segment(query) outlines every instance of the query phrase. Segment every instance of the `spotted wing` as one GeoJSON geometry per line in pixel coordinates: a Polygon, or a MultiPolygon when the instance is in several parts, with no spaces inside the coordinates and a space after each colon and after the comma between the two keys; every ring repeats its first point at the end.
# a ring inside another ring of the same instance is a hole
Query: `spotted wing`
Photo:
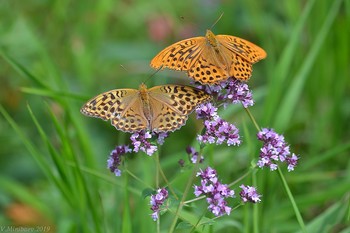
{"type": "Polygon", "coordinates": [[[244,81],[246,81],[251,77],[252,73],[252,64],[248,62],[237,54],[232,54],[232,57],[230,71],[230,76],[232,76],[237,79],[244,81]]]}
{"type": "Polygon", "coordinates": [[[266,58],[266,53],[263,49],[256,45],[246,40],[242,39],[238,37],[227,35],[216,35],[216,39],[226,48],[235,54],[239,55],[239,56],[245,60],[250,63],[255,63],[262,59],[266,58]]]}
{"type": "Polygon", "coordinates": [[[222,81],[227,79],[230,75],[229,74],[229,69],[228,65],[230,61],[225,61],[228,59],[224,59],[224,54],[220,54],[216,53],[214,49],[210,45],[206,45],[202,53],[195,63],[191,67],[188,71],[188,76],[199,82],[203,84],[216,84],[222,81]]]}
{"type": "Polygon", "coordinates": [[[96,117],[105,120],[111,120],[112,125],[118,129],[127,132],[134,132],[147,127],[148,123],[147,119],[144,117],[139,98],[139,91],[134,89],[118,89],[109,91],[96,96],[90,100],[81,108],[81,112],[85,115],[92,117],[96,117]]]}
{"type": "Polygon", "coordinates": [[[200,55],[202,51],[206,41],[205,37],[193,37],[195,38],[186,39],[171,45],[166,48],[157,54],[152,60],[150,64],[152,68],[159,69],[160,67],[167,68],[177,70],[187,70],[196,62],[200,55]]]}
{"type": "Polygon", "coordinates": [[[151,128],[156,132],[160,132],[173,131],[179,128],[185,124],[189,114],[200,104],[211,100],[212,96],[208,94],[204,91],[199,89],[187,86],[177,85],[164,85],[162,86],[157,86],[149,89],[150,104],[152,109],[152,115],[151,128]]]}

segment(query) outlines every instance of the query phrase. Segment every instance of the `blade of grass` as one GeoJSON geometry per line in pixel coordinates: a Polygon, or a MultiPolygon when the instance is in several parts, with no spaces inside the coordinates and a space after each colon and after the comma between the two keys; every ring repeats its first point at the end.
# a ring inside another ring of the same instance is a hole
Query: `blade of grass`
{"type": "Polygon", "coordinates": [[[305,59],[305,61],[293,80],[284,97],[281,102],[280,108],[276,115],[275,124],[276,129],[281,131],[285,130],[293,116],[293,112],[300,97],[304,84],[313,65],[317,55],[320,50],[323,43],[328,33],[341,6],[342,0],[335,0],[330,8],[329,12],[326,19],[319,32],[314,43],[305,59]]]}
{"type": "Polygon", "coordinates": [[[45,88],[49,89],[49,86],[41,80],[35,76],[33,75],[23,66],[17,62],[5,53],[4,51],[0,50],[0,54],[18,73],[24,77],[28,78],[30,80],[35,84],[43,88],[45,88]]]}
{"type": "Polygon", "coordinates": [[[269,83],[269,89],[264,110],[264,119],[263,121],[266,125],[266,122],[271,122],[271,119],[275,112],[278,106],[278,102],[284,91],[282,87],[283,87],[283,83],[287,77],[294,57],[294,55],[297,51],[299,40],[302,34],[302,31],[306,24],[311,11],[316,1],[317,0],[308,0],[306,5],[300,17],[300,18],[291,34],[291,36],[277,64],[273,74],[269,83]]]}
{"type": "Polygon", "coordinates": [[[59,99],[63,97],[67,97],[71,99],[80,100],[86,101],[89,97],[85,96],[83,96],[70,92],[58,91],[43,89],[27,87],[23,87],[19,89],[25,93],[41,96],[46,97],[50,97],[55,99],[59,99]]]}
{"type": "Polygon", "coordinates": [[[0,105],[0,111],[1,113],[17,134],[19,138],[20,138],[24,145],[32,156],[35,161],[43,172],[49,179],[51,181],[57,185],[59,185],[58,181],[54,175],[51,168],[50,169],[49,163],[43,158],[46,157],[42,155],[36,147],[31,142],[21,129],[21,127],[14,121],[3,107],[4,106],[0,105]]]}
{"type": "Polygon", "coordinates": [[[34,114],[28,103],[27,108],[34,123],[38,130],[39,134],[46,145],[50,153],[52,159],[60,176],[61,179],[56,178],[57,183],[57,187],[61,192],[68,203],[74,208],[75,204],[74,205],[75,201],[72,198],[74,195],[71,191],[72,186],[70,182],[69,175],[66,169],[65,168],[63,160],[62,162],[62,158],[59,154],[54,148],[54,147],[48,138],[48,137],[42,128],[34,114]]]}

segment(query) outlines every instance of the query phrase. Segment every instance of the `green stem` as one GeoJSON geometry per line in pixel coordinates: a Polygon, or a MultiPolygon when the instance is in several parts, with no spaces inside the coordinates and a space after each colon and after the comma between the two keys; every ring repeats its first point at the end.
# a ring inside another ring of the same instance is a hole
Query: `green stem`
{"type": "Polygon", "coordinates": [[[248,115],[252,121],[254,125],[258,131],[262,131],[261,130],[255,119],[248,108],[244,108],[248,115]]]}
{"type": "MultiPolygon", "coordinates": [[[[253,205],[253,232],[255,233],[259,233],[259,231],[260,233],[258,220],[259,218],[258,205],[253,205]]],[[[257,177],[256,172],[257,174],[256,170],[254,173],[253,171],[252,178],[252,183],[254,187],[257,187],[257,177]]]]}
{"type": "Polygon", "coordinates": [[[229,184],[228,183],[228,187],[230,187],[234,185],[248,176],[253,170],[254,169],[250,169],[250,170],[240,177],[234,181],[229,184]]]}
{"type": "MultiPolygon", "coordinates": [[[[194,167],[192,171],[192,173],[186,185],[186,187],[180,202],[178,207],[175,213],[175,216],[171,225],[169,232],[170,233],[174,232],[174,231],[176,224],[177,221],[179,217],[179,214],[183,207],[184,206],[186,197],[189,191],[197,172],[199,165],[200,157],[202,156],[197,156],[197,160],[194,167]]],[[[201,153],[200,153],[198,154],[203,154],[201,153]]],[[[202,151],[202,146],[201,149],[202,151]]]]}
{"type": "MultiPolygon", "coordinates": [[[[302,232],[306,233],[306,230],[305,225],[301,216],[301,214],[294,199],[292,194],[286,181],[280,169],[278,167],[278,172],[279,176],[282,181],[283,184],[294,210],[297,220],[302,230],[302,232]]],[[[245,108],[246,111],[248,115],[252,121],[258,131],[261,131],[261,129],[257,123],[255,119],[248,108],[245,108]]],[[[258,232],[258,228],[257,230],[254,226],[254,232],[258,232]]],[[[257,222],[255,222],[254,223],[257,227],[257,222]]],[[[257,217],[256,215],[255,217],[257,217]]]]}
{"type": "Polygon", "coordinates": [[[302,230],[302,232],[306,233],[307,232],[301,215],[297,205],[292,194],[286,181],[283,174],[280,169],[279,167],[277,170],[280,178],[283,184],[289,198],[293,207],[296,217],[302,230]]]}
{"type": "MultiPolygon", "coordinates": [[[[159,158],[159,154],[158,149],[155,153],[154,158],[155,158],[156,168],[155,181],[156,185],[156,189],[160,188],[159,187],[159,171],[160,167],[159,158]]],[[[158,218],[156,223],[157,233],[160,233],[160,218],[158,218]]]]}
{"type": "Polygon", "coordinates": [[[159,170],[160,166],[159,161],[159,155],[158,151],[156,151],[154,156],[156,165],[156,170],[155,179],[156,187],[158,190],[159,186],[159,170]]]}
{"type": "Polygon", "coordinates": [[[156,183],[158,189],[159,183],[159,172],[165,182],[170,191],[177,201],[179,199],[174,190],[170,184],[164,173],[162,168],[161,167],[159,159],[159,155],[158,150],[155,155],[156,166],[157,168],[156,167],[157,172],[156,174],[157,178],[155,179],[158,179],[158,183],[156,183]]]}
{"type": "Polygon", "coordinates": [[[153,187],[150,185],[144,182],[144,181],[137,177],[137,176],[127,169],[123,170],[136,180],[138,181],[147,187],[152,189],[153,187]]]}

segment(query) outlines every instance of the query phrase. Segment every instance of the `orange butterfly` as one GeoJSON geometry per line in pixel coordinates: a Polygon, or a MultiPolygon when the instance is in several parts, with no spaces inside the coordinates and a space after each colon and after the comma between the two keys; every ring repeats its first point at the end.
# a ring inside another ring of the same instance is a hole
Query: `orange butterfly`
{"type": "Polygon", "coordinates": [[[166,132],[178,129],[185,124],[189,114],[200,104],[211,100],[212,96],[208,94],[204,91],[193,87],[180,85],[167,85],[157,86],[147,89],[146,84],[141,84],[139,90],[133,89],[118,89],[109,91],[98,95],[90,100],[81,108],[81,112],[85,115],[100,118],[104,120],[111,120],[112,125],[117,129],[126,132],[134,133],[143,130],[149,130],[153,132],[166,132]]]}
{"type": "Polygon", "coordinates": [[[246,40],[236,37],[228,35],[215,35],[208,29],[205,37],[197,37],[186,39],[169,46],[156,55],[152,60],[150,64],[153,68],[157,69],[166,67],[170,69],[185,71],[187,71],[188,76],[203,84],[216,84],[231,77],[244,81],[246,81],[251,77],[253,64],[266,57],[266,52],[258,46],[246,40]]]}

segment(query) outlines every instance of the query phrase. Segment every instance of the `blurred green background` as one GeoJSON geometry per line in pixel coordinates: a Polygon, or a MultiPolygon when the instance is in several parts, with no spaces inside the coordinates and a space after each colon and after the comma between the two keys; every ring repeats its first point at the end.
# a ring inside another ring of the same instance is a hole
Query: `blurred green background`
{"type": "MultiPolygon", "coordinates": [[[[0,5],[0,44],[1,48],[0,69],[0,226],[50,226],[50,232],[155,232],[156,226],[149,215],[149,199],[143,199],[141,191],[148,186],[123,173],[122,177],[114,177],[106,168],[106,160],[113,147],[127,142],[129,135],[115,130],[108,122],[85,117],[78,112],[82,104],[91,97],[108,90],[118,88],[136,88],[144,80],[148,86],[175,83],[190,84],[184,73],[164,70],[149,78],[154,71],[148,66],[150,61],[161,49],[179,40],[194,36],[203,36],[222,13],[223,17],[212,29],[213,33],[233,35],[246,39],[264,48],[268,55],[266,59],[254,65],[253,76],[249,82],[256,104],[250,109],[261,127],[271,127],[284,135],[293,152],[300,155],[300,163],[294,172],[288,173],[282,168],[309,232],[349,232],[350,148],[350,0],[265,1],[243,0],[164,1],[128,0],[73,1],[69,0],[1,0],[0,5]]],[[[196,230],[203,232],[298,232],[300,228],[289,200],[277,175],[265,169],[257,172],[254,179],[250,176],[243,181],[247,184],[255,183],[263,196],[260,205],[246,205],[217,220],[220,224],[196,230]],[[257,228],[252,229],[252,221],[257,228]]],[[[249,169],[251,161],[257,158],[261,144],[255,138],[256,131],[242,107],[237,105],[221,111],[221,116],[239,126],[244,143],[240,147],[210,146],[204,148],[210,165],[217,169],[224,184],[237,179],[249,169]]],[[[200,124],[192,115],[186,126],[172,134],[161,149],[160,160],[169,179],[182,191],[188,170],[180,171],[176,161],[186,158],[185,149],[188,144],[196,145],[194,127],[200,130],[200,124]]],[[[128,157],[127,168],[154,188],[154,160],[142,153],[128,157]]],[[[165,232],[172,214],[166,214],[160,228],[165,232]]],[[[206,205],[198,204],[204,211],[206,205]]],[[[184,229],[177,232],[188,232],[184,229]]]]}

